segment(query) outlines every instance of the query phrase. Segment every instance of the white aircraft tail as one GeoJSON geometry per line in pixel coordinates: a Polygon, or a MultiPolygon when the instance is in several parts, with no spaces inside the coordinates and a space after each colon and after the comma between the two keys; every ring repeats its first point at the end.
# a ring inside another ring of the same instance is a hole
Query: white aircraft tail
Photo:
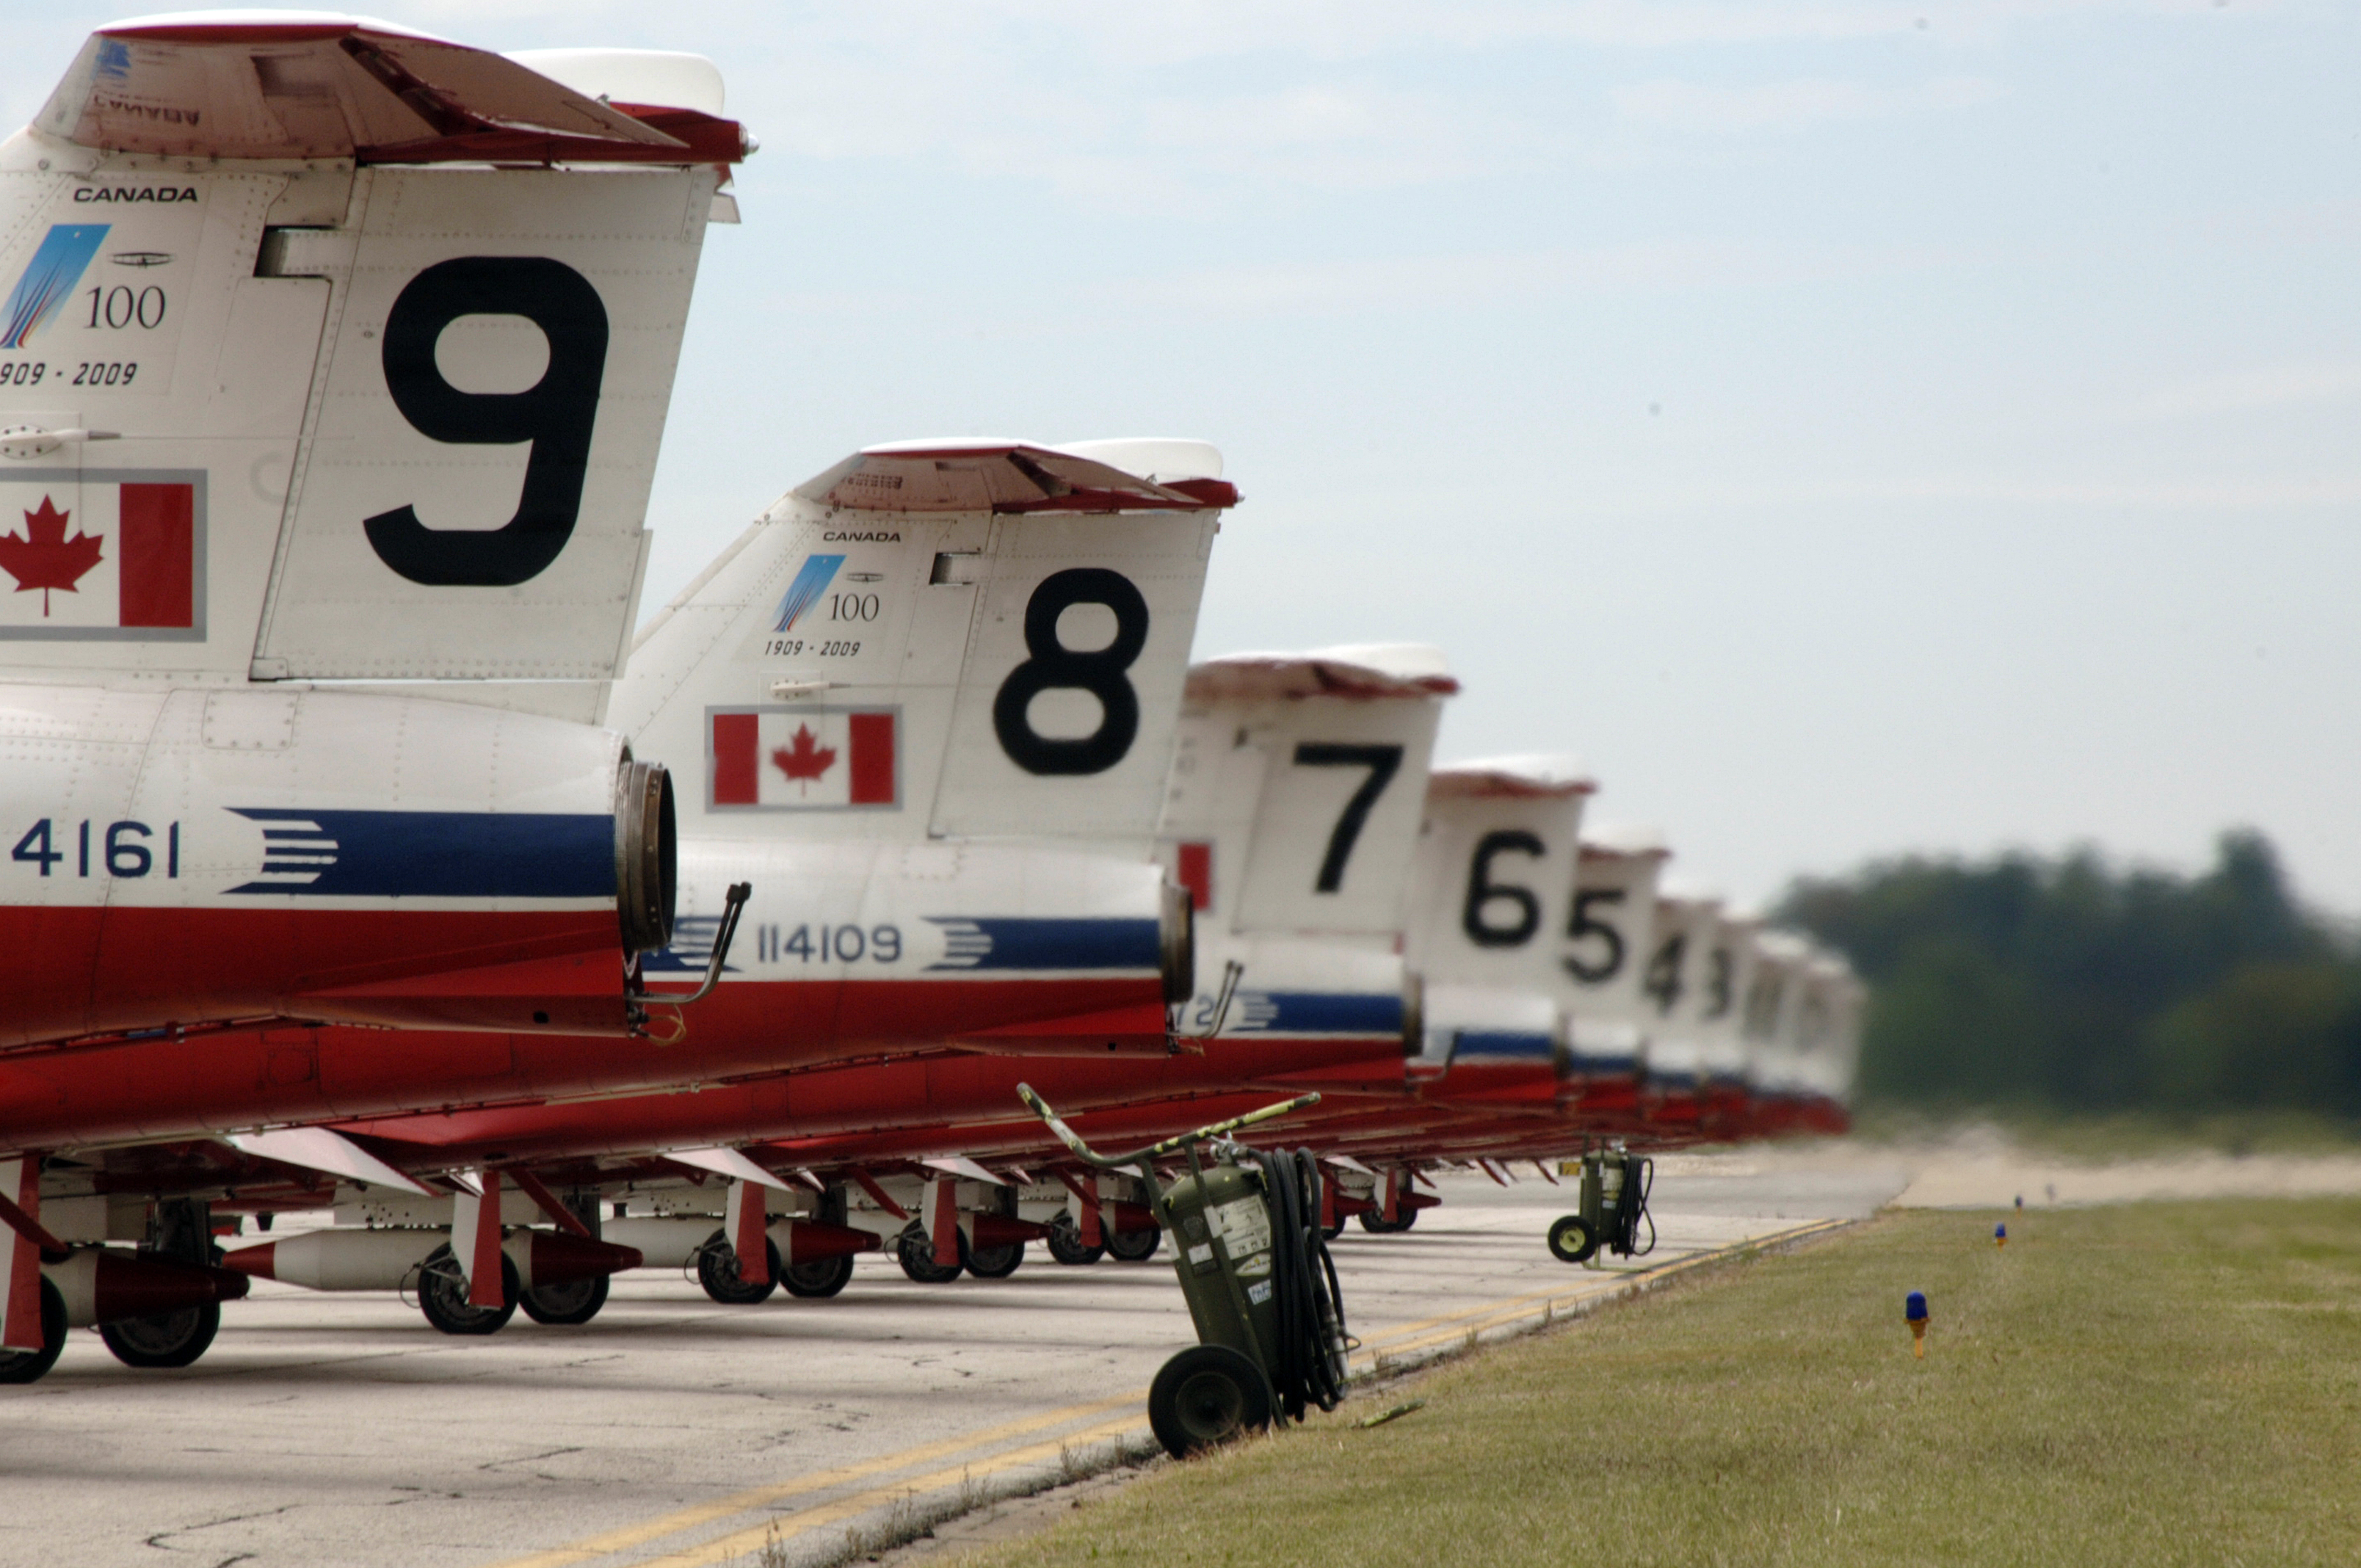
{"type": "Polygon", "coordinates": [[[644,630],[609,714],[643,755],[665,760],[684,783],[684,838],[1058,839],[1125,844],[1144,853],[1157,825],[1207,558],[1220,511],[1238,499],[1210,445],[1171,441],[1038,445],[1004,440],[900,444],[861,452],[783,498],[644,630]]]}
{"type": "MultiPolygon", "coordinates": [[[[0,148],[0,665],[31,673],[141,671],[246,677],[577,681],[573,716],[589,718],[624,649],[646,544],[642,520],[706,224],[744,137],[709,93],[702,107],[612,103],[500,56],[386,26],[308,13],[213,13],[128,23],[93,33],[34,123],[0,148]]],[[[628,62],[580,50],[551,69],[629,77],[628,62]]]]}
{"type": "Polygon", "coordinates": [[[1400,935],[1442,699],[1459,689],[1439,650],[1420,644],[1329,648],[1301,654],[1237,654],[1202,663],[1191,669],[1162,828],[1176,882],[1191,889],[1202,920],[1224,931],[1389,938],[1400,935]]]}
{"type": "Polygon", "coordinates": [[[1582,805],[1594,787],[1578,762],[1561,756],[1517,756],[1434,769],[1427,793],[1427,817],[1415,874],[1408,956],[1428,982],[1512,987],[1553,993],[1556,945],[1570,911],[1582,805]]]}

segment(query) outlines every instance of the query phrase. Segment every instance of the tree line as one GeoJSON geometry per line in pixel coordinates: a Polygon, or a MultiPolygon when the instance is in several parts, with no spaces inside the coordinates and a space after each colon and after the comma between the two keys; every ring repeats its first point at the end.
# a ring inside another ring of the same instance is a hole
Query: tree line
{"type": "Polygon", "coordinates": [[[1860,1083],[1862,1098],[1927,1106],[2012,1105],[2074,1112],[2153,1108],[2185,1113],[2283,1106],[2361,1116],[2361,951],[2348,934],[2296,901],[2269,840],[2252,830],[2222,834],[2212,866],[2196,877],[2114,866],[2093,850],[2050,859],[2015,852],[1979,861],[1914,857],[1872,863],[1844,878],[1798,880],[1778,914],[1847,954],[1872,991],[1864,1024],[1860,1083]]]}

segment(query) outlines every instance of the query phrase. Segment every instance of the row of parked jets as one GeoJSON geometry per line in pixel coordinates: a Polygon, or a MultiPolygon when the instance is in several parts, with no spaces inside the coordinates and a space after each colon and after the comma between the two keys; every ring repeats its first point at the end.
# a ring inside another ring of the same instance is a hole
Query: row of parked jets
{"type": "Polygon", "coordinates": [[[499,54],[357,18],[245,11],[145,18],[93,34],[40,113],[0,150],[0,931],[19,967],[0,1010],[0,1381],[38,1378],[79,1325],[134,1367],[189,1365],[254,1277],[327,1290],[403,1290],[445,1332],[588,1321],[622,1269],[689,1267],[719,1301],[835,1295],[862,1252],[889,1252],[919,1281],[1005,1277],[1038,1242],[1061,1265],[1152,1256],[1161,1241],[1137,1180],[1081,1167],[1016,1093],[1027,1082],[1100,1146],[1143,1144],[1296,1094],[1320,1097],[1276,1129],[1321,1160],[1324,1223],[1410,1229],[1442,1168],[1535,1168],[1586,1153],[1843,1127],[1861,991],[1840,961],[1711,894],[1661,882],[1669,850],[1653,832],[1585,825],[1591,778],[1556,754],[1434,765],[1437,721],[1458,685],[1438,650],[1394,643],[1189,661],[1210,551],[1239,493],[1203,442],[953,440],[872,446],[786,493],[634,637],[650,485],[706,229],[739,220],[731,171],[752,150],[708,61],[639,50],[499,54]]]}

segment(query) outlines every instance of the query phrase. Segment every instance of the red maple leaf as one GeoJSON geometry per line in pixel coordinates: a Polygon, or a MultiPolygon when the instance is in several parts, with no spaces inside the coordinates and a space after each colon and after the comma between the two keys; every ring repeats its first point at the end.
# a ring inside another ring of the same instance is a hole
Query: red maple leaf
{"type": "Polygon", "coordinates": [[[833,763],[838,754],[834,749],[818,746],[815,736],[807,725],[800,725],[789,746],[773,750],[771,760],[789,780],[807,782],[820,778],[833,763]]]}
{"type": "Polygon", "coordinates": [[[78,591],[78,580],[100,562],[103,539],[78,532],[71,541],[64,536],[70,513],[58,510],[46,494],[38,510],[26,512],[25,535],[0,534],[0,569],[5,569],[16,581],[18,593],[40,589],[44,594],[44,618],[49,614],[49,590],[78,591]]]}

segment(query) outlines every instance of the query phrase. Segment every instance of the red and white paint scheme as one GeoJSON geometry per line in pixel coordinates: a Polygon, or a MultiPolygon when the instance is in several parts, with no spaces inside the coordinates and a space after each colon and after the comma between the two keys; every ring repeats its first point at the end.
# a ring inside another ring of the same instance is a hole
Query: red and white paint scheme
{"type": "MultiPolygon", "coordinates": [[[[1168,1003],[1184,995],[1191,967],[1189,903],[1156,861],[1155,839],[1196,609],[1217,512],[1235,499],[1203,443],[1160,441],[1063,447],[995,442],[873,450],[789,495],[653,622],[614,694],[613,715],[644,752],[669,751],[695,780],[678,857],[680,916],[673,941],[642,962],[650,984],[704,972],[728,882],[751,879],[756,891],[719,988],[690,1014],[658,1014],[659,1051],[643,1041],[418,1034],[321,1027],[215,1036],[200,1059],[167,1041],[124,1041],[0,1070],[6,1124],[19,1142],[51,1148],[124,1139],[226,1134],[258,1152],[250,1129],[467,1105],[676,1087],[845,1058],[952,1049],[1094,1057],[1169,1054],[1168,1003]],[[747,710],[757,716],[755,767],[798,773],[786,799],[739,803],[715,781],[746,758],[712,750],[747,710]],[[890,782],[827,795],[832,775],[857,769],[890,782]],[[1160,470],[1154,477],[1111,466],[1115,456],[1160,470]]],[[[518,1303],[456,1242],[420,1290],[448,1327],[518,1303]]],[[[350,1176],[350,1154],[272,1142],[263,1158],[350,1176]]]]}
{"type": "Polygon", "coordinates": [[[625,960],[664,939],[664,869],[671,851],[663,790],[595,720],[623,650],[647,541],[642,517],[705,226],[744,140],[695,71],[620,53],[558,60],[580,88],[492,53],[389,26],[312,12],[145,17],[93,33],[33,123],[0,147],[0,938],[27,959],[0,1015],[0,1047],[38,1047],[149,1030],[286,1018],[575,1033],[626,1030],[625,960]],[[648,107],[609,88],[631,78],[683,81],[708,102],[648,107]]]}
{"type": "Polygon", "coordinates": [[[1659,830],[1650,827],[1607,824],[1587,828],[1581,838],[1573,902],[1558,944],[1555,972],[1571,1015],[1572,1070],[1583,1080],[1586,1107],[1601,1111],[1628,1108],[1647,1064],[1651,1008],[1648,992],[1657,883],[1670,853],[1659,830]]]}
{"type": "Polygon", "coordinates": [[[1430,782],[1410,939],[1410,959],[1427,978],[1426,1044],[1413,1070],[1422,1076],[1450,1071],[1471,1088],[1483,1081],[1493,1099],[1544,1102],[1554,1099],[1567,1056],[1567,1021],[1556,949],[1572,905],[1580,815],[1595,785],[1578,761],[1565,755],[1536,754],[1481,760],[1437,769],[1430,782]]]}

